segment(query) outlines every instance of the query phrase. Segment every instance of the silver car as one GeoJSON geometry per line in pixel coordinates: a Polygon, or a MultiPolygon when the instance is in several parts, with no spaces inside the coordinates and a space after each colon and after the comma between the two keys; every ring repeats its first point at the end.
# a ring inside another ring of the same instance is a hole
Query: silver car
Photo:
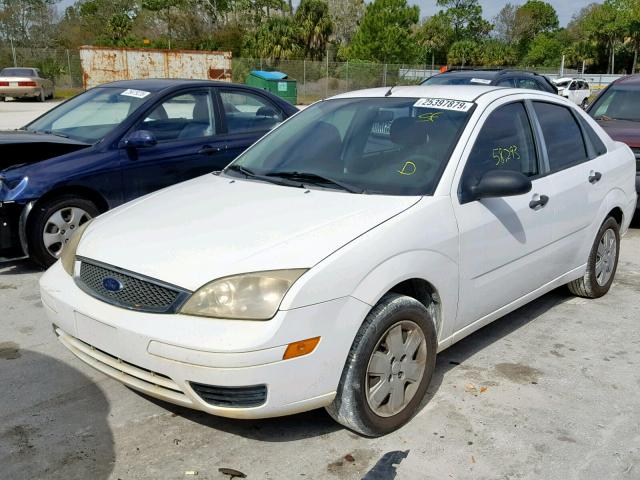
{"type": "Polygon", "coordinates": [[[5,68],[0,71],[0,99],[4,101],[7,97],[18,98],[35,98],[42,103],[49,98],[53,98],[54,94],[54,86],[52,80],[43,78],[38,68],[5,68]]]}

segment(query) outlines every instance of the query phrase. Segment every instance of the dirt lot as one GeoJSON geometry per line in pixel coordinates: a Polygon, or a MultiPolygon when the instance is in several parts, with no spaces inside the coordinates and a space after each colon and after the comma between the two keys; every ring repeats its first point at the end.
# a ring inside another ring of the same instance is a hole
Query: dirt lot
{"type": "MultiPolygon", "coordinates": [[[[223,466],[244,472],[249,479],[564,479],[640,479],[640,230],[634,229],[623,239],[618,275],[609,295],[594,301],[574,298],[561,288],[473,334],[441,354],[429,394],[420,412],[406,427],[381,439],[365,439],[338,426],[322,410],[280,419],[245,421],[220,419],[145,398],[79,362],[57,342],[44,316],[37,285],[41,272],[27,261],[0,264],[0,382],[4,386],[0,400],[0,478],[21,479],[229,479],[217,470],[223,466]]],[[[7,108],[25,107],[19,114],[27,116],[43,105],[23,102],[0,104],[0,122],[17,122],[7,108]]]]}

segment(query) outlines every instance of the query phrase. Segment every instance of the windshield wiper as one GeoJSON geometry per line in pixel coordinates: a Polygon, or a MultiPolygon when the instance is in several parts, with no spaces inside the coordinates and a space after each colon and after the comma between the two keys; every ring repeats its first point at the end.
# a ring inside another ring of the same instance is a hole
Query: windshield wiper
{"type": "Polygon", "coordinates": [[[300,188],[304,188],[304,185],[300,182],[292,181],[284,178],[280,179],[277,179],[269,176],[258,174],[247,168],[241,165],[233,164],[227,167],[223,172],[230,170],[231,171],[238,172],[242,174],[247,178],[252,178],[258,180],[260,180],[279,185],[287,186],[291,186],[300,188]]]}
{"type": "Polygon", "coordinates": [[[358,193],[360,194],[365,193],[365,189],[351,185],[347,183],[315,173],[311,172],[285,171],[278,171],[265,174],[270,177],[276,177],[299,180],[306,183],[331,185],[336,186],[343,190],[353,193],[358,193]]]}

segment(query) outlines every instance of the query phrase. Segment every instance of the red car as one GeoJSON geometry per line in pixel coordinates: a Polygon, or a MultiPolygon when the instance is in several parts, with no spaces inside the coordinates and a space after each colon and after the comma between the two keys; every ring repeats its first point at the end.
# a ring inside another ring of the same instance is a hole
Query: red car
{"type": "MultiPolygon", "coordinates": [[[[630,146],[635,154],[636,160],[636,191],[640,193],[640,74],[623,77],[610,84],[606,89],[602,91],[593,104],[588,108],[588,112],[611,137],[615,140],[623,142],[630,146]]],[[[637,217],[640,213],[640,204],[635,212],[637,217]]]]}

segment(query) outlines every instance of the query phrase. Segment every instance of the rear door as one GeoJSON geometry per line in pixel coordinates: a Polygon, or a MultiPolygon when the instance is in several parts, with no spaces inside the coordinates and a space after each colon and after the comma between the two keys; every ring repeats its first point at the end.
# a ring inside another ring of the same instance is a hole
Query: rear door
{"type": "Polygon", "coordinates": [[[548,249],[552,241],[553,209],[551,204],[536,205],[530,202],[546,197],[552,199],[554,194],[550,178],[546,176],[527,108],[523,101],[509,102],[505,99],[497,102],[499,106],[485,112],[472,134],[464,155],[468,155],[464,168],[457,175],[458,195],[452,199],[460,236],[460,297],[465,300],[461,302],[456,331],[483,318],[536,289],[550,280],[553,270],[547,261],[548,249]],[[532,192],[517,196],[474,200],[468,195],[469,187],[476,184],[481,176],[489,171],[502,169],[519,171],[532,180],[532,192]]]}
{"type": "Polygon", "coordinates": [[[597,157],[590,153],[583,137],[582,129],[572,108],[568,106],[546,101],[533,101],[532,104],[541,133],[550,172],[556,193],[551,206],[556,214],[553,226],[555,277],[560,276],[583,264],[586,260],[580,248],[587,228],[591,223],[596,212],[591,205],[598,200],[590,197],[596,192],[600,192],[596,172],[601,170],[597,157]]]}
{"type": "Polygon", "coordinates": [[[143,130],[151,132],[157,140],[156,146],[134,149],[122,149],[123,179],[127,200],[188,179],[223,168],[227,164],[224,160],[224,141],[218,136],[219,120],[213,95],[208,87],[183,91],[170,95],[144,114],[137,125],[132,131],[143,130]]]}
{"type": "Polygon", "coordinates": [[[285,116],[283,111],[267,97],[245,89],[235,87],[219,87],[216,89],[218,103],[221,114],[221,130],[225,148],[223,155],[228,164],[261,137],[284,120],[285,116]]]}

